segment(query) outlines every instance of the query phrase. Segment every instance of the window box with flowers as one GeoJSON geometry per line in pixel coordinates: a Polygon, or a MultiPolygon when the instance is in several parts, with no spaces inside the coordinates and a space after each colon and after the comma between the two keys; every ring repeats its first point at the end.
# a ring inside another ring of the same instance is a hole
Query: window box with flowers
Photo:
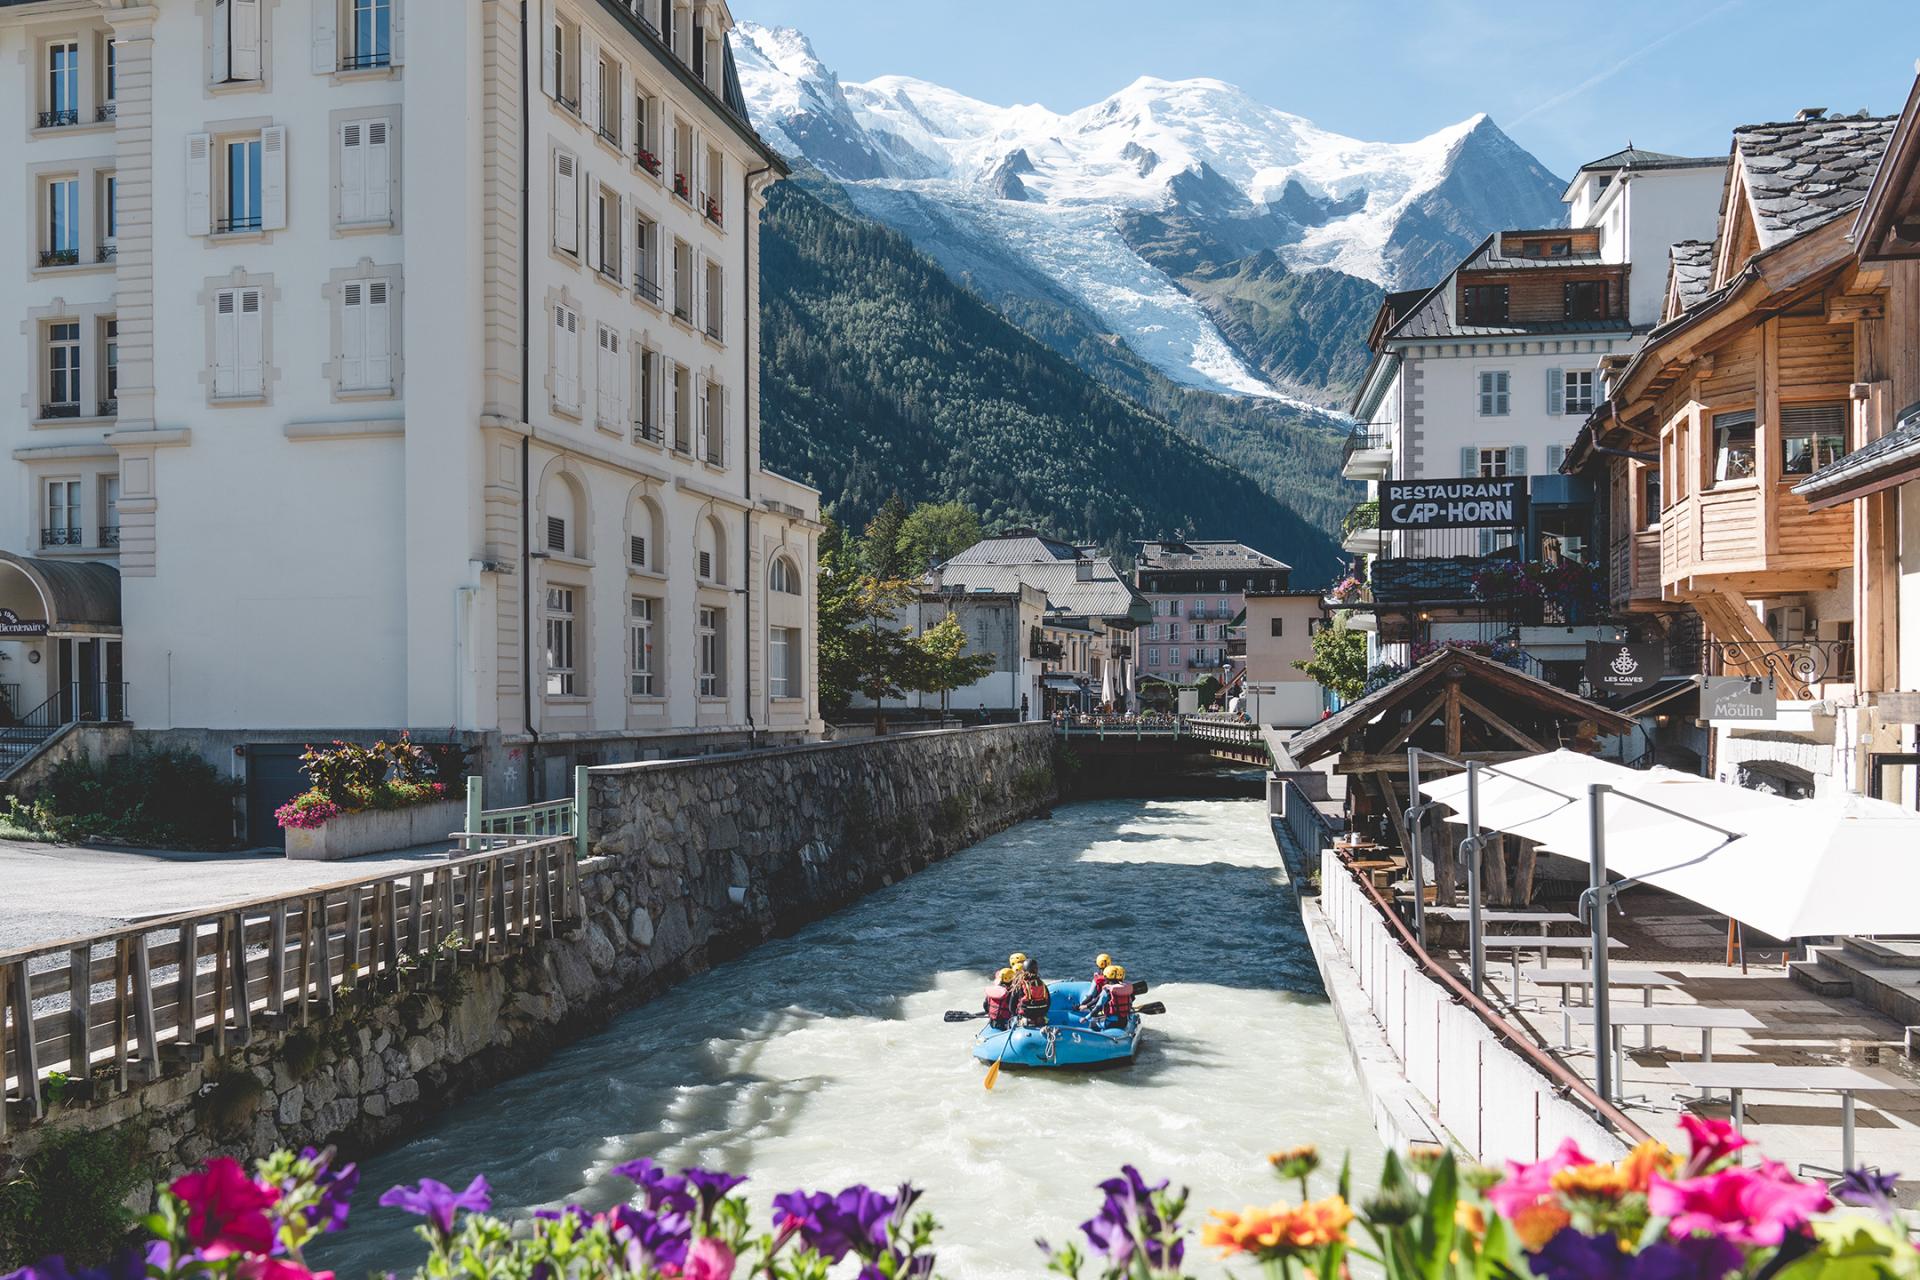
{"type": "Polygon", "coordinates": [[[655,153],[641,146],[637,151],[636,157],[638,165],[652,175],[657,178],[661,175],[662,163],[655,153]]]}
{"type": "Polygon", "coordinates": [[[674,173],[672,188],[675,195],[683,200],[691,202],[691,194],[687,176],[683,173],[674,173]]]}
{"type": "Polygon", "coordinates": [[[1473,599],[1485,603],[1501,603],[1515,606],[1518,622],[1553,625],[1581,625],[1604,614],[1608,601],[1608,584],[1604,576],[1589,566],[1575,560],[1525,561],[1494,559],[1472,577],[1473,599]]]}
{"type": "Polygon", "coordinates": [[[448,765],[403,735],[397,742],[377,742],[370,747],[337,741],[325,748],[308,748],[301,757],[301,767],[312,786],[276,810],[275,818],[286,834],[286,855],[295,860],[331,860],[443,842],[450,832],[460,830],[465,815],[462,800],[439,777],[448,765]]]}
{"type": "Polygon", "coordinates": [[[718,227],[723,225],[723,212],[719,203],[715,198],[707,196],[704,203],[704,217],[718,227]]]}

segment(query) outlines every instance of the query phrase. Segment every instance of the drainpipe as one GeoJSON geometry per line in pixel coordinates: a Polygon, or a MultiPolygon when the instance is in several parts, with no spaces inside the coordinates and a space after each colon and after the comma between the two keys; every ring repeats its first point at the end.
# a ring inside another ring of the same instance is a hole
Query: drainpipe
{"type": "MultiPolygon", "coordinates": [[[[742,356],[743,486],[746,508],[743,514],[743,607],[747,653],[749,661],[754,630],[751,579],[751,570],[754,559],[752,493],[753,462],[751,452],[753,398],[752,393],[753,359],[751,336],[754,326],[751,310],[754,265],[749,220],[752,179],[769,170],[769,165],[743,173],[740,225],[743,253],[741,318],[743,322],[742,356]]],[[[754,692],[749,679],[745,692],[750,748],[755,745],[754,692]]],[[[770,691],[770,673],[763,671],[763,688],[770,691]]]]}
{"type": "Polygon", "coordinates": [[[530,252],[527,228],[530,222],[530,117],[529,42],[533,35],[528,24],[528,0],[521,0],[522,44],[520,63],[521,84],[520,151],[522,166],[520,223],[521,237],[520,290],[522,308],[521,335],[522,434],[520,456],[521,577],[523,724],[529,740],[527,759],[529,801],[539,800],[540,777],[534,763],[539,740],[533,712],[533,695],[531,545],[530,446],[530,252]]]}

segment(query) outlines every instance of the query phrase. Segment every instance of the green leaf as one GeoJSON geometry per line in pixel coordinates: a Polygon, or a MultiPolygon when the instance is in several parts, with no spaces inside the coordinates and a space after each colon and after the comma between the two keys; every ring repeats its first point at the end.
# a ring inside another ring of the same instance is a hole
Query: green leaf
{"type": "Polygon", "coordinates": [[[1458,1197],[1458,1174],[1454,1155],[1450,1151],[1441,1157],[1434,1169],[1427,1197],[1426,1213],[1421,1221],[1422,1251],[1420,1260],[1426,1280],[1439,1280],[1446,1272],[1457,1229],[1454,1218],[1458,1197]]]}

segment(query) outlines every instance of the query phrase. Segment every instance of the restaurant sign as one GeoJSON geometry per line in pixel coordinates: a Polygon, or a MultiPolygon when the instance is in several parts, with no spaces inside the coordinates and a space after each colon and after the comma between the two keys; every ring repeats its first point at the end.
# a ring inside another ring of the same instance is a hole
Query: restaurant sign
{"type": "Polygon", "coordinates": [[[1402,481],[1387,480],[1380,483],[1380,527],[1384,530],[1409,530],[1465,528],[1514,528],[1525,524],[1528,502],[1527,478],[1519,477],[1476,477],[1442,480],[1402,481]]]}
{"type": "Polygon", "coordinates": [[[1724,676],[1704,678],[1702,694],[1702,716],[1709,721],[1748,720],[1775,720],[1778,715],[1777,693],[1771,677],[1724,676]]]}
{"type": "Polygon", "coordinates": [[[1595,693],[1636,693],[1648,688],[1666,674],[1663,646],[1659,643],[1613,643],[1589,641],[1586,645],[1585,674],[1595,693]]]}
{"type": "Polygon", "coordinates": [[[45,636],[48,631],[48,621],[35,619],[23,619],[10,609],[0,608],[0,638],[9,637],[45,636]]]}

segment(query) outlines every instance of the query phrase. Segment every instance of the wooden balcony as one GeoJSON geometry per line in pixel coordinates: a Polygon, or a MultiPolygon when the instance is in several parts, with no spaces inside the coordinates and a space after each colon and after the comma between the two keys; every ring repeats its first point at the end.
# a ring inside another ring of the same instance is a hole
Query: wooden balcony
{"type": "Polygon", "coordinates": [[[1754,597],[1833,587],[1837,572],[1852,565],[1852,514],[1843,507],[1811,513],[1805,500],[1791,493],[1791,480],[1772,484],[1740,483],[1692,495],[1665,509],[1659,534],[1659,579],[1666,600],[1685,600],[1700,590],[1730,590],[1754,597]]]}
{"type": "Polygon", "coordinates": [[[1657,611],[1667,607],[1662,589],[1661,531],[1657,528],[1636,531],[1626,538],[1616,540],[1610,550],[1609,571],[1611,604],[1616,612],[1640,612],[1657,611]]]}

